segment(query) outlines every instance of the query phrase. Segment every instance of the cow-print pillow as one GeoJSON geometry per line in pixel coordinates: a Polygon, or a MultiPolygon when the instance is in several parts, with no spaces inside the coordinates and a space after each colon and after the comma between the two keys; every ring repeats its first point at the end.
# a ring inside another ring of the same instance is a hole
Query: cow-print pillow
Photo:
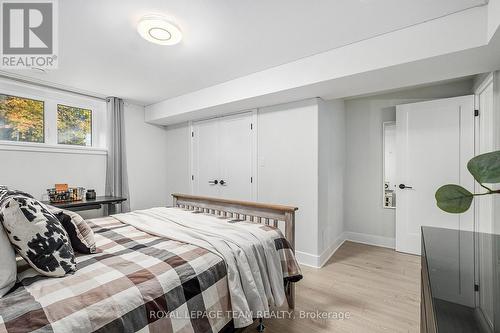
{"type": "Polygon", "coordinates": [[[29,198],[33,198],[31,195],[22,191],[16,190],[12,190],[8,189],[8,187],[1,185],[0,188],[0,207],[2,207],[5,200],[9,199],[12,196],[18,195],[22,195],[27,197],[29,198]]]}
{"type": "Polygon", "coordinates": [[[3,185],[0,185],[0,201],[3,198],[8,191],[8,187],[3,185]]]}
{"type": "Polygon", "coordinates": [[[72,247],[74,251],[84,254],[89,254],[96,253],[96,246],[93,231],[83,218],[77,213],[70,211],[56,208],[52,206],[47,206],[50,212],[56,216],[68,234],[72,247]]]}
{"type": "Polygon", "coordinates": [[[59,277],[76,270],[75,256],[66,232],[59,221],[53,214],[48,211],[47,207],[35,199],[22,195],[11,195],[3,199],[0,208],[0,221],[3,225],[12,244],[16,250],[35,270],[44,275],[48,276],[59,277]]]}

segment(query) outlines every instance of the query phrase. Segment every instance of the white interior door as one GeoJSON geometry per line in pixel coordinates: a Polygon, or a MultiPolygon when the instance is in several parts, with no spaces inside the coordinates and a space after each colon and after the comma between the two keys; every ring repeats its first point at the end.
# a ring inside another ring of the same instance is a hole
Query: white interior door
{"type": "MultiPolygon", "coordinates": [[[[478,108],[480,113],[476,124],[478,127],[478,133],[476,145],[476,151],[478,155],[494,151],[495,150],[494,133],[494,97],[493,81],[490,81],[477,96],[478,108]]],[[[476,230],[480,232],[491,233],[494,231],[493,218],[493,196],[485,196],[481,197],[477,197],[476,201],[478,204],[478,214],[476,224],[476,230]]],[[[478,184],[476,184],[476,191],[481,192],[485,190],[478,184]]]]}
{"type": "Polygon", "coordinates": [[[250,112],[193,123],[192,156],[193,194],[239,200],[255,200],[256,192],[255,169],[256,152],[255,135],[254,112],[250,112]]]}
{"type": "Polygon", "coordinates": [[[473,209],[463,214],[458,215],[445,213],[436,206],[435,193],[438,188],[445,184],[459,184],[472,192],[474,188],[474,181],[466,167],[468,160],[474,156],[474,95],[397,106],[396,118],[397,122],[397,165],[396,170],[398,182],[403,189],[397,188],[398,203],[396,211],[396,250],[420,255],[422,225],[465,230],[473,230],[473,209]]]}
{"type": "MultiPolygon", "coordinates": [[[[494,253],[494,246],[491,238],[478,233],[476,241],[476,268],[478,272],[477,280],[479,285],[478,302],[484,316],[491,326],[493,325],[495,304],[494,301],[494,280],[495,272],[493,271],[494,253]]],[[[476,97],[476,105],[479,110],[479,116],[476,122],[476,155],[490,152],[495,150],[494,133],[494,93],[492,77],[489,77],[481,88],[476,97]]],[[[476,205],[476,231],[483,233],[494,233],[493,196],[475,197],[476,205]]],[[[476,182],[476,192],[482,192],[485,190],[476,182]]]]}
{"type": "Polygon", "coordinates": [[[220,186],[217,185],[220,178],[219,137],[219,123],[216,118],[215,120],[202,121],[194,123],[192,127],[192,170],[193,194],[205,196],[219,197],[220,193],[220,186]]]}
{"type": "Polygon", "coordinates": [[[252,113],[246,113],[237,115],[225,117],[219,119],[219,132],[220,138],[219,142],[220,160],[220,172],[222,182],[218,183],[221,187],[221,197],[237,200],[243,200],[250,201],[254,199],[253,183],[254,177],[253,171],[254,167],[254,149],[253,120],[252,113]]]}
{"type": "MultiPolygon", "coordinates": [[[[396,118],[397,126],[397,178],[399,183],[408,187],[402,189],[398,187],[397,192],[398,202],[396,212],[396,250],[420,255],[422,225],[461,230],[474,230],[474,208],[463,214],[451,214],[443,212],[436,206],[435,191],[444,184],[459,184],[472,192],[474,188],[474,180],[466,168],[467,161],[474,156],[474,95],[397,106],[396,118]]],[[[439,280],[444,287],[435,291],[434,297],[468,306],[474,306],[474,241],[472,233],[461,233],[457,232],[456,236],[442,239],[437,234],[428,234],[432,239],[426,239],[430,251],[435,255],[428,258],[435,269],[433,279],[439,280]]]]}

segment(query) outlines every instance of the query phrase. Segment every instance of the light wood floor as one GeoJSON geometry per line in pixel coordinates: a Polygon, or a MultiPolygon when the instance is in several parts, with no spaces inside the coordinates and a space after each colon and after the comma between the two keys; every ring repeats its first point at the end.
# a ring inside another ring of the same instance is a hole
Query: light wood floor
{"type": "MultiPolygon", "coordinates": [[[[302,266],[304,278],[296,285],[296,315],[300,311],[327,311],[349,313],[351,318],[342,320],[329,319],[325,320],[301,319],[268,319],[264,321],[266,328],[264,333],[298,332],[302,333],[319,332],[418,332],[420,316],[420,257],[399,253],[389,249],[350,242],[345,242],[323,268],[317,269],[302,266]]],[[[245,333],[255,332],[256,324],[244,330],[245,333]]]]}

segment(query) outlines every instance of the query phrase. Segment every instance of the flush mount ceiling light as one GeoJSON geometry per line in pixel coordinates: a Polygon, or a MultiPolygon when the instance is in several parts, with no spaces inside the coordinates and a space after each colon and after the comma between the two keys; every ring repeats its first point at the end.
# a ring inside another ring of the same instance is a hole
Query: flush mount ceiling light
{"type": "Polygon", "coordinates": [[[179,28],[170,22],[165,18],[161,16],[153,15],[143,17],[138,24],[137,29],[140,35],[145,39],[150,42],[162,45],[172,45],[176,44],[180,42],[182,38],[182,34],[179,28]]]}

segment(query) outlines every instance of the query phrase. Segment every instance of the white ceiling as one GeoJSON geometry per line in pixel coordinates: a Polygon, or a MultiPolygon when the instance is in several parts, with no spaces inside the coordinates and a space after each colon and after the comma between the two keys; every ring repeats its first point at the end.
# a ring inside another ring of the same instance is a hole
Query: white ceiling
{"type": "Polygon", "coordinates": [[[486,3],[486,0],[260,0],[194,0],[184,1],[162,0],[74,0],[59,1],[60,23],[59,69],[43,74],[28,71],[16,72],[36,79],[91,92],[122,97],[145,105],[183,94],[358,41],[486,3]],[[136,23],[144,15],[153,13],[166,14],[180,27],[184,34],[183,42],[174,46],[159,46],[143,40],[136,31],[136,23]]]}

